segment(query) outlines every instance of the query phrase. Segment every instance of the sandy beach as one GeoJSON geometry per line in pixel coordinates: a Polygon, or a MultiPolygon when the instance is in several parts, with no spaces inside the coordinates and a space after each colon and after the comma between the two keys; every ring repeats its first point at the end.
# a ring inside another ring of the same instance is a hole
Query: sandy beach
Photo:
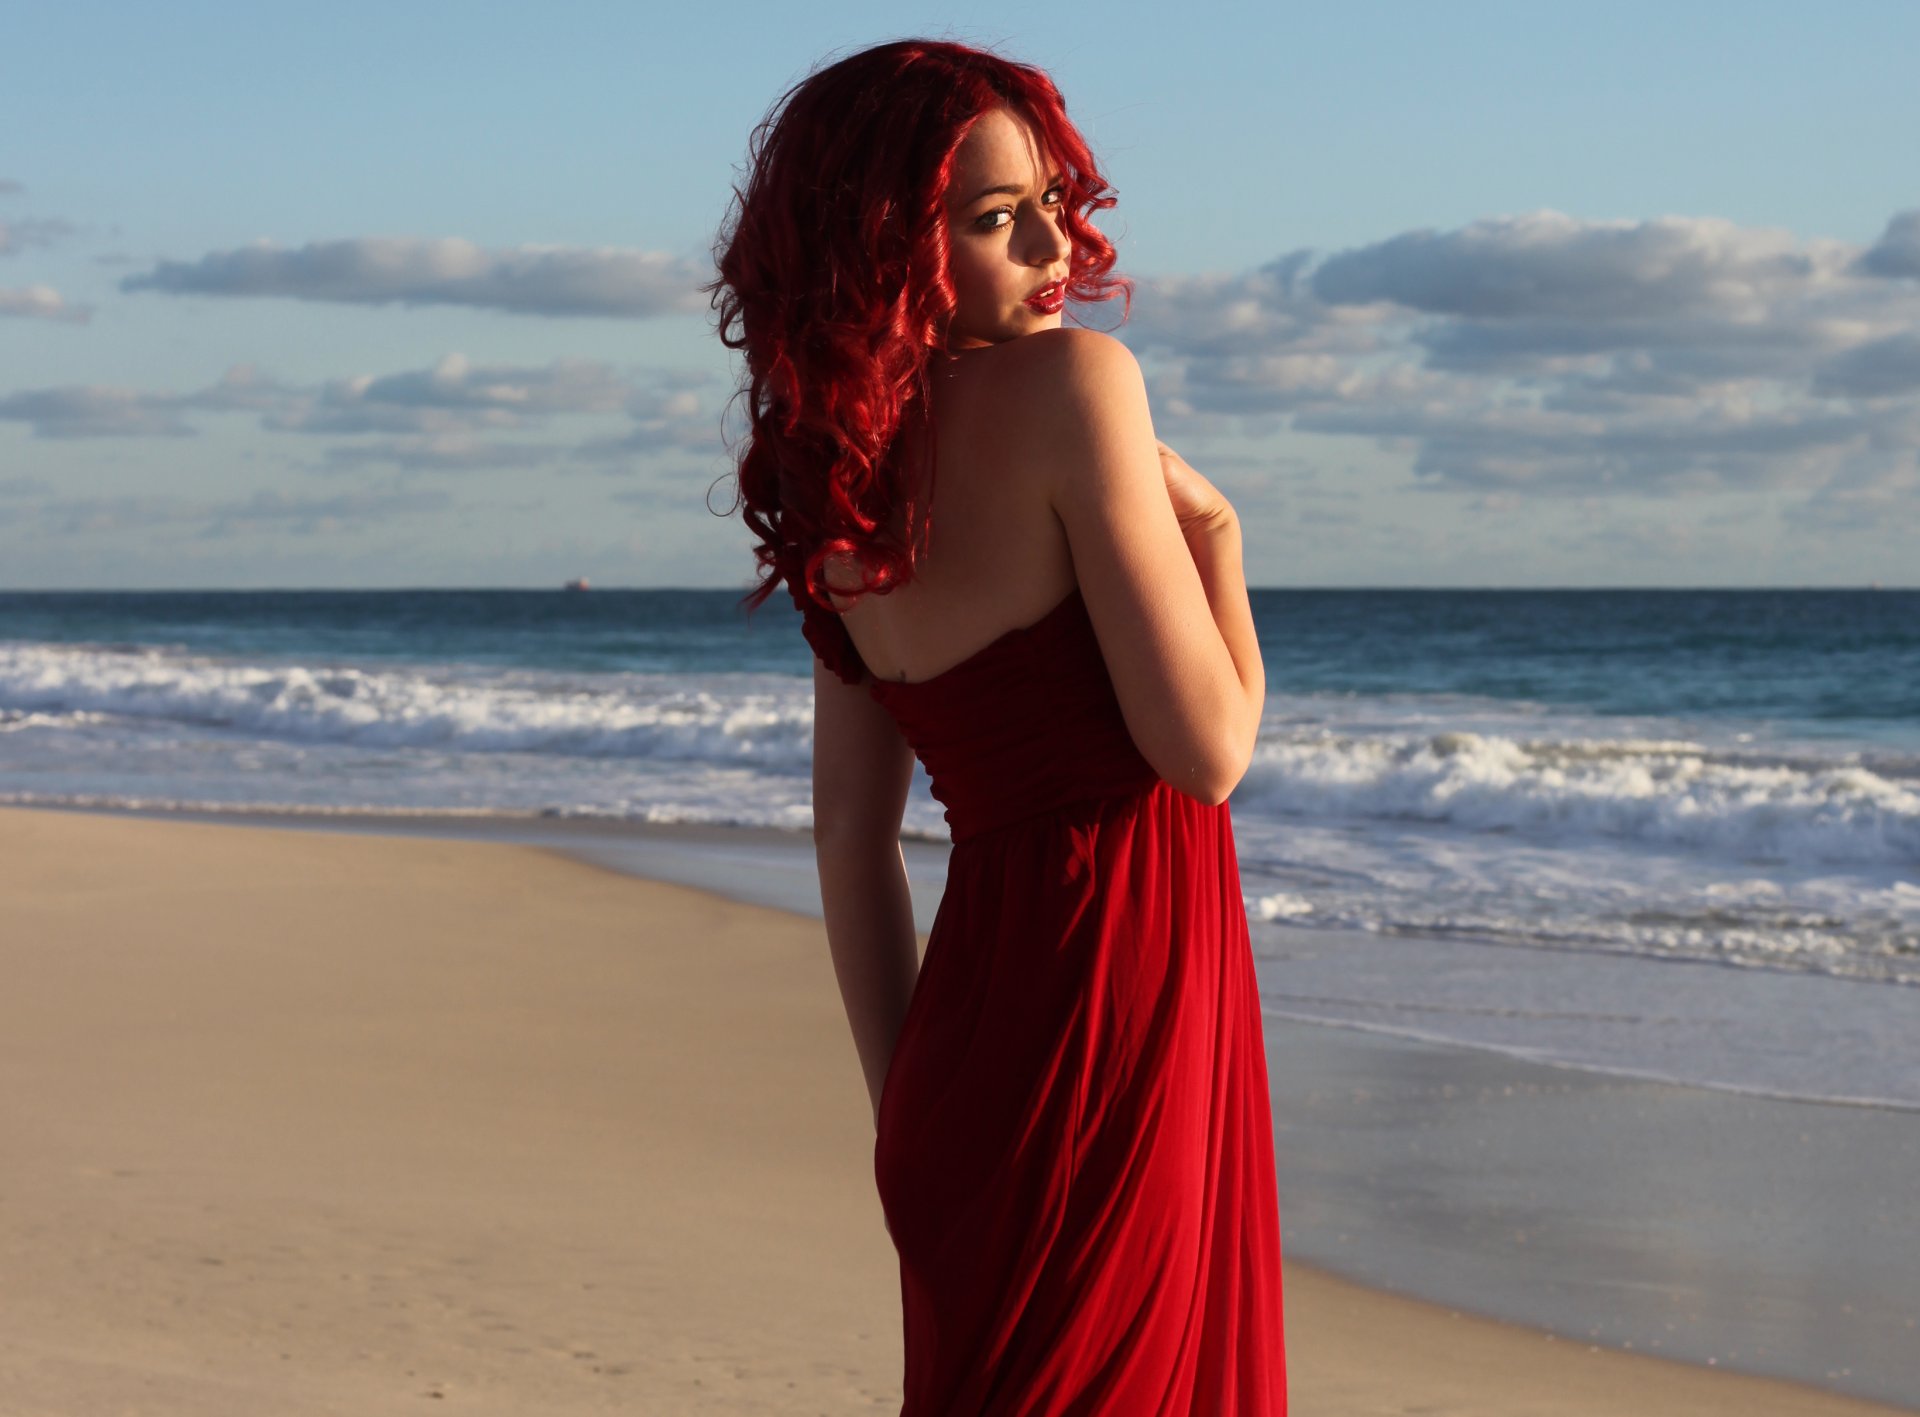
{"type": "MultiPolygon", "coordinates": [[[[885,1413],[899,1410],[898,1273],[871,1182],[872,1124],[818,921],[675,884],[641,880],[529,846],[0,809],[0,1285],[0,1414],[99,1414],[676,1413],[885,1413]]],[[[1800,1386],[1605,1349],[1370,1289],[1291,1261],[1286,1276],[1292,1407],[1298,1413],[1556,1417],[1640,1413],[1799,1417],[1898,1411],[1800,1386]]]]}

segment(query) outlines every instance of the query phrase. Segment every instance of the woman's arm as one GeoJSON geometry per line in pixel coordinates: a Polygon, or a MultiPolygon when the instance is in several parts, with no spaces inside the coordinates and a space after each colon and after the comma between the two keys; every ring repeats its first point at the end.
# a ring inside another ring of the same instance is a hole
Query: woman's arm
{"type": "MultiPolygon", "coordinates": [[[[1010,443],[1031,461],[1031,475],[1044,479],[1067,538],[1078,578],[1127,727],[1137,747],[1163,780],[1209,804],[1223,803],[1247,771],[1264,702],[1264,679],[1240,568],[1237,519],[1209,511],[1195,526],[1216,528],[1195,539],[1174,504],[1175,479],[1162,464],[1140,367],[1126,346],[1098,331],[1064,327],[1014,341],[1021,358],[1007,361],[1010,443]]],[[[1197,487],[1204,482],[1189,471],[1183,480],[1197,487]]]]}
{"type": "Polygon", "coordinates": [[[918,952],[908,883],[899,835],[914,759],[892,719],[861,684],[847,684],[816,662],[813,773],[814,839],[824,920],[835,972],[877,1123],[881,1090],[917,977],[918,952]]]}
{"type": "Polygon", "coordinates": [[[1244,740],[1249,764],[1264,711],[1266,677],[1244,573],[1242,532],[1239,517],[1224,495],[1163,442],[1158,444],[1163,475],[1183,535],[1198,571],[1215,624],[1233,660],[1245,694],[1244,740]]]}

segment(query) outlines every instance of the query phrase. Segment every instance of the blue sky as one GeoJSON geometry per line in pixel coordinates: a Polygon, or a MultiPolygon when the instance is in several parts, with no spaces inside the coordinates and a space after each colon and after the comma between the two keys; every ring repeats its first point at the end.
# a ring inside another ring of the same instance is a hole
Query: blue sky
{"type": "Polygon", "coordinates": [[[1148,368],[1158,428],[1240,507],[1255,585],[1798,585],[1920,582],[1920,193],[1910,136],[1920,130],[1920,8],[1907,3],[1563,6],[1504,4],[1205,7],[487,5],[70,5],[12,17],[0,144],[0,587],[547,585],[577,574],[607,585],[744,586],[752,570],[717,435],[732,368],[691,288],[702,272],[749,130],[780,91],[826,54],[916,32],[990,43],[1052,71],[1122,197],[1105,224],[1141,287],[1125,337],[1148,368]]]}

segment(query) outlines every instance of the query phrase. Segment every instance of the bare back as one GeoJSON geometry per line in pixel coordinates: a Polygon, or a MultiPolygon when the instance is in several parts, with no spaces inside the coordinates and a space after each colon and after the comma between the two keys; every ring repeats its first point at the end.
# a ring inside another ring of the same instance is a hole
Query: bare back
{"type": "MultiPolygon", "coordinates": [[[[1011,630],[1037,621],[1073,590],[1076,580],[1067,534],[1051,504],[1047,482],[1010,430],[1021,422],[1005,416],[1010,350],[976,350],[937,367],[932,378],[936,468],[928,543],[911,582],[885,595],[868,594],[850,607],[845,596],[832,597],[862,658],[875,678],[897,682],[925,682],[957,666],[1011,630]]],[[[829,583],[844,585],[858,583],[852,569],[828,563],[829,583]]],[[[920,429],[910,425],[903,433],[902,446],[918,447],[920,429]]],[[[915,466],[909,475],[922,478],[925,469],[915,466]]]]}
{"type": "MultiPolygon", "coordinates": [[[[1059,327],[1003,341],[942,366],[935,385],[936,469],[930,539],[915,582],[845,609],[844,628],[875,682],[926,683],[953,670],[1011,631],[1040,621],[1078,588],[1134,744],[1164,779],[1204,801],[1222,801],[1246,770],[1264,702],[1264,672],[1241,566],[1238,518],[1210,524],[1189,540],[1170,499],[1139,364],[1122,343],[1099,331],[1059,327]]],[[[904,791],[897,726],[858,688],[822,668],[816,668],[816,798],[831,797],[841,757],[847,760],[846,790],[856,801],[904,791]],[[884,775],[872,766],[888,755],[884,775]]],[[[853,568],[827,566],[829,585],[853,585],[853,568]]],[[[888,795],[885,811],[897,821],[898,802],[888,795]]]]}

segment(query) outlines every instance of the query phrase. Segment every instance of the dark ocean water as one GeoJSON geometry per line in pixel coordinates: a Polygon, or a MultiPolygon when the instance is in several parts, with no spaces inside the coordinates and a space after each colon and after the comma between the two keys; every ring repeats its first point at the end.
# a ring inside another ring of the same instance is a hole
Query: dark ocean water
{"type": "MultiPolygon", "coordinates": [[[[1299,694],[1445,694],[1536,702],[1609,715],[1709,714],[1849,727],[1912,745],[1920,731],[1920,591],[1647,591],[1255,590],[1252,596],[1272,689],[1299,694]]],[[[682,673],[807,670],[806,651],[783,591],[748,619],[735,591],[599,590],[581,594],[521,591],[0,593],[0,640],[162,646],[222,657],[448,663],[572,671],[682,673]]]]}

